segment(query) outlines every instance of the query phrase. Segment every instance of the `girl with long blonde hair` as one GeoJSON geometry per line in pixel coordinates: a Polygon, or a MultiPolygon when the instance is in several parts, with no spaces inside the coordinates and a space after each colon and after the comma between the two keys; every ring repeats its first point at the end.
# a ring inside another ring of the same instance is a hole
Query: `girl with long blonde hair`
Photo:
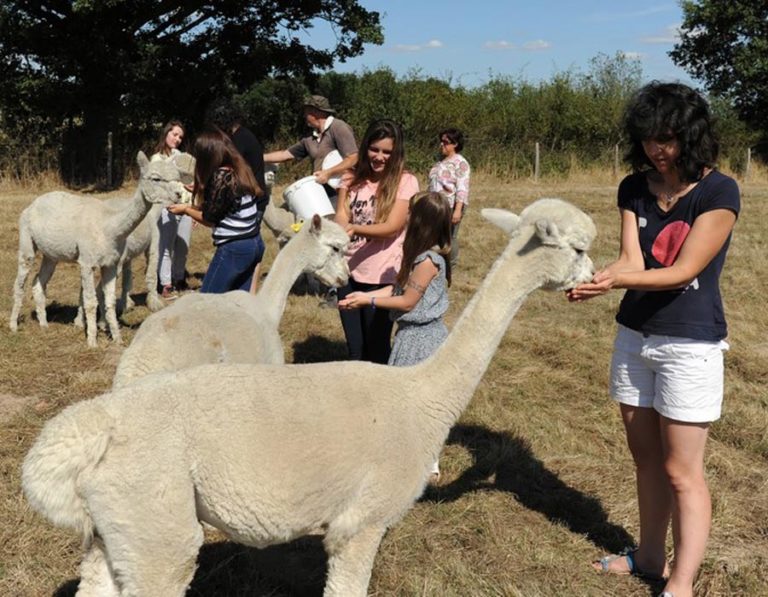
{"type": "MultiPolygon", "coordinates": [[[[400,268],[410,198],[418,191],[418,182],[415,176],[405,170],[403,134],[400,125],[390,119],[376,120],[368,127],[360,146],[358,160],[354,170],[345,175],[339,188],[336,222],[345,227],[352,241],[348,256],[350,275],[349,284],[337,292],[340,300],[352,292],[368,292],[393,284],[400,268]]],[[[355,311],[344,310],[340,311],[350,359],[387,363],[391,350],[390,337],[393,324],[386,309],[376,309],[369,305],[355,311]]]]}

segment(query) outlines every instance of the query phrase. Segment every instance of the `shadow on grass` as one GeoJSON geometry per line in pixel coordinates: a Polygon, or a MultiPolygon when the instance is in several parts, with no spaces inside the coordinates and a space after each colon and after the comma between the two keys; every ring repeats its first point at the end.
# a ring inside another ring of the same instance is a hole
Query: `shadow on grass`
{"type": "Polygon", "coordinates": [[[420,501],[454,501],[467,492],[492,490],[510,492],[523,506],[543,514],[551,521],[564,526],[573,532],[585,536],[602,550],[608,553],[615,553],[628,546],[635,544],[635,540],[624,528],[609,521],[606,513],[598,499],[570,487],[562,481],[535,456],[525,441],[505,432],[495,432],[481,426],[457,425],[450,432],[446,445],[457,444],[463,446],[471,453],[474,464],[451,483],[441,486],[429,486],[420,501]]]}
{"type": "Polygon", "coordinates": [[[308,363],[338,361],[342,361],[347,360],[348,354],[345,342],[334,341],[322,336],[312,335],[302,341],[293,343],[292,347],[293,351],[293,363],[297,364],[302,363],[308,363]]]}
{"type": "MultiPolygon", "coordinates": [[[[204,544],[198,556],[198,568],[186,595],[192,597],[321,597],[324,588],[327,566],[327,560],[321,538],[314,536],[299,539],[290,543],[257,549],[226,541],[204,544]]],[[[68,581],[54,592],[53,597],[75,597],[79,579],[68,581]]]]}
{"type": "MultiPolygon", "coordinates": [[[[46,317],[49,323],[73,324],[76,318],[78,311],[78,305],[66,305],[55,302],[53,302],[46,306],[46,317]]],[[[32,319],[37,322],[37,314],[32,310],[32,319]]]]}

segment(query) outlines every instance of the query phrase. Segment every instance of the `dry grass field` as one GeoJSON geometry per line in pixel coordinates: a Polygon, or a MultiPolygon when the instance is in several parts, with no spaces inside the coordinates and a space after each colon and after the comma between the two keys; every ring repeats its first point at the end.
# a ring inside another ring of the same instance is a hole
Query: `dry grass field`
{"type": "MultiPolygon", "coordinates": [[[[655,595],[659,588],[634,578],[597,575],[588,562],[633,542],[637,535],[633,472],[618,414],[607,395],[607,372],[619,292],[581,305],[570,305],[562,295],[539,292],[531,295],[514,320],[467,411],[452,432],[442,458],[443,477],[385,537],[375,562],[369,593],[378,596],[542,596],[655,595]]],[[[49,330],[38,328],[28,293],[18,334],[9,333],[7,322],[16,267],[17,221],[20,211],[44,188],[10,188],[0,192],[0,314],[0,554],[0,596],[74,596],[80,552],[77,538],[48,524],[29,509],[20,492],[20,463],[44,422],[69,404],[98,395],[109,387],[121,350],[101,334],[98,349],[88,350],[83,332],[73,326],[78,290],[77,267],[62,263],[49,286],[49,330]]],[[[743,207],[722,281],[730,327],[724,417],[712,427],[706,464],[713,497],[714,518],[711,539],[697,584],[698,596],[768,595],[768,314],[765,289],[768,276],[768,185],[751,183],[743,187],[743,207]]],[[[613,258],[618,248],[614,181],[586,176],[564,182],[511,182],[475,177],[472,205],[462,229],[462,259],[451,290],[450,327],[505,244],[504,236],[479,218],[480,207],[495,206],[519,210],[540,196],[560,196],[580,206],[594,217],[600,234],[591,255],[598,266],[613,258]]],[[[325,560],[317,537],[263,550],[241,547],[214,532],[208,534],[190,596],[253,596],[319,595],[322,591],[325,560]]],[[[282,328],[289,363],[341,359],[346,352],[337,312],[318,308],[318,297],[296,295],[290,297],[282,328]]],[[[200,279],[212,254],[208,230],[196,229],[188,269],[200,279]]],[[[142,305],[122,318],[128,343],[148,312],[142,305]]],[[[136,264],[138,304],[144,296],[143,264],[136,264]]],[[[270,237],[268,266],[276,247],[270,237]]]]}

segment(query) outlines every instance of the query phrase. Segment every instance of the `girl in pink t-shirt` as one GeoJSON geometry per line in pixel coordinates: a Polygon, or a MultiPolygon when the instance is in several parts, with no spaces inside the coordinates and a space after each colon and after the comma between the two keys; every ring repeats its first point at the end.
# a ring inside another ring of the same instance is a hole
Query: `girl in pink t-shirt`
{"type": "MultiPolygon", "coordinates": [[[[394,283],[401,264],[403,239],[408,216],[409,200],[419,190],[417,178],[404,170],[404,149],[402,131],[398,124],[388,118],[373,122],[368,128],[360,146],[357,163],[354,170],[345,175],[339,188],[336,221],[346,229],[352,241],[348,256],[350,279],[348,285],[338,290],[339,300],[351,292],[375,290],[394,283]]],[[[386,309],[378,309],[369,306],[355,311],[340,311],[350,360],[365,360],[386,364],[391,350],[390,338],[393,324],[386,309]]]]}

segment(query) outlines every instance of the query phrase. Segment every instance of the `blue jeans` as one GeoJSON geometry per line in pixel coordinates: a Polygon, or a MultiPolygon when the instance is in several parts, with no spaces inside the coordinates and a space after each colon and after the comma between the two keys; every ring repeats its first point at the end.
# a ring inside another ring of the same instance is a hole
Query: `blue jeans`
{"type": "Polygon", "coordinates": [[[255,266],[262,260],[265,247],[260,235],[250,238],[230,241],[218,246],[203,280],[200,292],[205,293],[222,293],[238,289],[249,291],[255,266]]]}

